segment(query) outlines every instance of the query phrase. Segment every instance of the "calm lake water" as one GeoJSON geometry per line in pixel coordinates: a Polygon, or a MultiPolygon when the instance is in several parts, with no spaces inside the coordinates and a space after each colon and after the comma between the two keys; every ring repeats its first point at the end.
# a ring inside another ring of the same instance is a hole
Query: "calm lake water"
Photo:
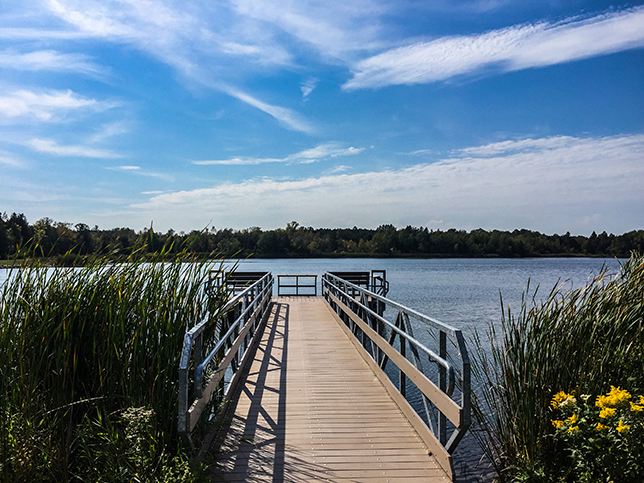
{"type": "MultiPolygon", "coordinates": [[[[483,333],[490,322],[499,321],[501,316],[500,294],[506,308],[519,309],[522,295],[530,281],[531,292],[538,287],[537,299],[545,298],[552,288],[560,282],[567,288],[582,288],[588,279],[601,273],[605,268],[611,275],[619,270],[619,263],[616,259],[578,258],[533,259],[290,259],[242,260],[237,270],[250,271],[271,271],[275,276],[279,274],[317,274],[319,285],[321,275],[327,271],[366,271],[374,269],[385,269],[390,286],[388,298],[462,330],[468,339],[475,329],[483,333]]],[[[491,474],[485,462],[479,463],[481,453],[473,437],[466,436],[457,449],[454,456],[459,482],[491,481],[491,474]]],[[[412,322],[416,338],[431,347],[435,347],[427,330],[418,323],[412,322]]],[[[412,394],[409,398],[414,406],[420,406],[420,399],[412,394]]],[[[6,278],[6,270],[0,270],[0,282],[6,278]]],[[[471,353],[473,344],[468,344],[471,353]]]]}

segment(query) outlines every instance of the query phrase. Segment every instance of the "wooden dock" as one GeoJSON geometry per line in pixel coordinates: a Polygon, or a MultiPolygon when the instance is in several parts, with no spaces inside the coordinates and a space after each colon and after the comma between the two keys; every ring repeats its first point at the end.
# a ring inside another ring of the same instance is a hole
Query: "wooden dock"
{"type": "Polygon", "coordinates": [[[339,481],[346,482],[445,482],[449,479],[380,381],[349,339],[338,318],[322,297],[274,297],[264,332],[253,358],[231,398],[228,422],[217,448],[211,474],[214,481],[279,482],[339,481]]]}

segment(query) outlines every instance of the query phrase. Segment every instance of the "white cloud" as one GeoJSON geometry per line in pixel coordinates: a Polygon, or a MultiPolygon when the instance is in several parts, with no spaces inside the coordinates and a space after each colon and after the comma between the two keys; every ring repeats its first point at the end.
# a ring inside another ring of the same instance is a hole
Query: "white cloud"
{"type": "Polygon", "coordinates": [[[173,181],[174,178],[169,174],[150,171],[142,169],[140,166],[134,165],[120,165],[122,166],[110,167],[105,169],[116,171],[122,171],[140,176],[148,177],[152,178],[161,179],[167,181],[173,181]]]}
{"type": "Polygon", "coordinates": [[[303,1],[299,2],[283,2],[277,3],[260,0],[236,0],[234,3],[237,13],[241,15],[245,22],[256,21],[262,27],[277,31],[286,32],[300,42],[310,46],[322,57],[347,61],[359,52],[372,50],[382,46],[379,36],[381,32],[380,16],[393,8],[385,2],[366,0],[355,0],[348,2],[341,0],[329,0],[322,2],[303,1]]]}
{"type": "Polygon", "coordinates": [[[90,61],[87,56],[80,54],[67,54],[49,50],[43,51],[36,51],[25,53],[20,53],[10,50],[6,50],[0,53],[0,68],[19,70],[36,71],[42,70],[49,71],[61,71],[74,72],[93,75],[100,74],[102,75],[107,73],[107,69],[90,61]]]}
{"type": "Polygon", "coordinates": [[[481,157],[492,156],[506,153],[517,152],[540,151],[565,148],[579,143],[579,138],[568,136],[555,136],[546,138],[515,140],[510,140],[493,143],[486,145],[466,148],[454,151],[455,157],[460,155],[481,157]]]}
{"type": "Polygon", "coordinates": [[[256,165],[268,163],[280,163],[285,162],[285,158],[262,158],[240,157],[236,157],[232,158],[219,160],[205,160],[193,161],[193,164],[198,165],[256,165]]]}
{"type": "Polygon", "coordinates": [[[347,165],[340,165],[335,167],[334,167],[326,172],[325,174],[329,175],[334,174],[341,173],[352,170],[352,167],[347,165]]]}
{"type": "Polygon", "coordinates": [[[504,72],[551,65],[637,48],[644,47],[644,6],[628,10],[594,17],[584,20],[575,19],[555,24],[545,22],[529,25],[519,25],[478,35],[445,37],[390,50],[358,62],[353,69],[353,77],[343,85],[345,89],[375,88],[391,85],[428,83],[445,80],[460,75],[472,74],[485,68],[491,68],[504,72]]]}
{"type": "Polygon", "coordinates": [[[238,157],[222,160],[209,160],[193,161],[193,164],[200,165],[255,165],[267,163],[291,163],[289,164],[315,162],[322,159],[353,155],[361,153],[365,149],[352,147],[346,148],[342,148],[334,143],[328,143],[281,158],[262,158],[238,157]]]}
{"type": "Polygon", "coordinates": [[[86,9],[81,8],[81,3],[76,1],[50,0],[47,3],[51,11],[67,22],[75,26],[80,30],[97,37],[120,37],[137,38],[143,33],[127,23],[136,16],[142,24],[154,25],[163,15],[165,8],[161,5],[155,6],[149,5],[148,12],[149,16],[147,20],[142,16],[137,14],[137,3],[141,8],[145,2],[112,2],[111,9],[108,1],[102,10],[97,2],[84,2],[86,9]],[[122,8],[113,8],[118,6],[122,8]]]}
{"type": "Polygon", "coordinates": [[[333,158],[342,156],[355,155],[364,151],[364,148],[356,148],[352,147],[346,148],[341,148],[331,142],[327,144],[323,144],[311,149],[302,151],[292,156],[296,158],[307,159],[319,159],[328,157],[333,158]]]}
{"type": "Polygon", "coordinates": [[[52,121],[71,111],[89,108],[99,111],[113,107],[115,103],[100,102],[93,99],[85,98],[74,93],[70,90],[64,91],[40,92],[41,93],[25,90],[17,90],[9,95],[0,97],[0,117],[13,118],[34,118],[40,121],[52,121]]]}
{"type": "Polygon", "coordinates": [[[120,121],[109,123],[103,125],[96,133],[89,137],[88,143],[93,144],[101,143],[110,138],[116,136],[128,133],[129,131],[126,122],[120,121]]]}
{"type": "Polygon", "coordinates": [[[221,53],[235,57],[243,57],[262,66],[284,66],[292,64],[292,57],[286,50],[278,46],[269,46],[258,44],[244,44],[233,41],[227,41],[223,40],[220,44],[221,53]]]}
{"type": "Polygon", "coordinates": [[[37,152],[52,154],[59,156],[86,157],[89,158],[120,158],[124,156],[109,150],[99,149],[82,145],[60,145],[51,139],[44,139],[36,138],[25,143],[26,146],[37,152]]]}
{"type": "Polygon", "coordinates": [[[308,133],[312,133],[314,130],[313,126],[297,113],[290,109],[277,106],[266,103],[236,89],[226,89],[226,93],[268,114],[280,122],[286,129],[308,133]]]}
{"type": "Polygon", "coordinates": [[[307,100],[308,97],[311,93],[316,87],[318,82],[319,82],[319,79],[315,78],[310,78],[305,81],[301,86],[302,95],[304,100],[307,100]]]}
{"type": "Polygon", "coordinates": [[[266,179],[216,186],[211,188],[163,194],[131,207],[166,226],[181,229],[202,225],[212,219],[216,225],[242,228],[255,225],[260,219],[264,228],[274,228],[294,219],[313,226],[339,226],[348,225],[377,226],[385,220],[399,226],[424,224],[428,220],[452,220],[457,227],[514,229],[522,226],[547,232],[587,230],[582,221],[598,214],[597,229],[622,232],[644,225],[644,171],[641,166],[644,155],[644,135],[627,135],[605,138],[568,138],[563,144],[560,137],[532,140],[532,145],[490,157],[490,151],[480,147],[481,156],[468,155],[446,159],[432,164],[419,164],[404,169],[352,174],[332,175],[299,180],[282,181],[266,179]],[[536,149],[539,142],[545,147],[536,149]]]}
{"type": "Polygon", "coordinates": [[[412,156],[421,156],[430,155],[434,153],[435,151],[431,149],[420,149],[422,150],[417,150],[407,153],[402,153],[412,156]]]}
{"type": "Polygon", "coordinates": [[[4,151],[0,151],[0,165],[16,168],[25,168],[26,164],[23,160],[16,156],[10,153],[4,151]]]}
{"type": "Polygon", "coordinates": [[[179,4],[146,0],[48,0],[48,6],[52,13],[86,35],[98,38],[132,45],[171,66],[184,78],[224,92],[272,116],[288,129],[309,133],[313,131],[312,126],[300,115],[291,109],[267,103],[239,90],[227,87],[229,78],[238,78],[249,70],[271,66],[282,66],[291,63],[291,56],[274,37],[276,28],[268,29],[274,33],[266,34],[267,29],[255,21],[248,24],[249,16],[241,15],[233,7],[224,3],[206,3],[192,2],[179,4]],[[240,63],[240,57],[247,61],[240,63]]]}
{"type": "MultiPolygon", "coordinates": [[[[217,2],[158,0],[47,0],[46,5],[53,14],[75,28],[73,32],[50,30],[43,31],[45,36],[85,35],[132,43],[179,69],[190,77],[204,62],[229,65],[227,61],[243,57],[251,64],[281,66],[291,64],[296,53],[308,58],[311,49],[319,56],[329,59],[348,59],[355,53],[384,47],[379,38],[381,32],[380,17],[391,10],[393,6],[379,0],[356,0],[349,2],[340,0],[289,2],[276,4],[259,0],[237,0],[217,2]]],[[[0,28],[0,34],[13,38],[28,38],[30,29],[0,28]]],[[[237,65],[237,70],[250,67],[237,65]]]]}
{"type": "Polygon", "coordinates": [[[91,34],[84,32],[64,30],[50,30],[31,28],[0,27],[0,39],[7,40],[32,40],[36,39],[45,40],[71,40],[82,39],[92,37],[91,34]]]}
{"type": "MultiPolygon", "coordinates": [[[[325,59],[334,64],[353,63],[357,57],[385,46],[378,38],[381,30],[379,17],[392,7],[379,0],[369,0],[283,3],[277,4],[253,0],[236,0],[220,2],[157,0],[45,0],[44,4],[58,27],[61,19],[69,29],[47,27],[42,29],[9,27],[0,28],[0,38],[31,40],[89,38],[131,45],[174,68],[179,75],[190,82],[226,92],[241,101],[272,116],[288,129],[308,133],[313,131],[311,124],[293,110],[261,101],[255,96],[227,86],[236,86],[251,73],[270,72],[285,66],[293,68],[299,64],[310,63],[312,57],[325,59]]],[[[20,60],[22,66],[62,66],[59,60],[63,54],[43,52],[20,60]]],[[[68,67],[87,70],[96,69],[86,58],[69,58],[68,67]]],[[[315,86],[310,81],[302,87],[305,99],[315,86]]],[[[43,21],[45,27],[52,23],[50,18],[43,21]]]]}

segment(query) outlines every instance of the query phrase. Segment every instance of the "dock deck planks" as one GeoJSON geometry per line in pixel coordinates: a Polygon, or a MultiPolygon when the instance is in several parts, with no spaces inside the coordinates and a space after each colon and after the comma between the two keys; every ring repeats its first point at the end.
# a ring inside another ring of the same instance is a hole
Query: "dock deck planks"
{"type": "Polygon", "coordinates": [[[211,475],[215,481],[282,482],[332,481],[337,482],[448,482],[448,478],[377,378],[346,336],[322,297],[279,297],[274,300],[264,333],[245,380],[241,381],[230,406],[235,410],[215,459],[211,475]]]}

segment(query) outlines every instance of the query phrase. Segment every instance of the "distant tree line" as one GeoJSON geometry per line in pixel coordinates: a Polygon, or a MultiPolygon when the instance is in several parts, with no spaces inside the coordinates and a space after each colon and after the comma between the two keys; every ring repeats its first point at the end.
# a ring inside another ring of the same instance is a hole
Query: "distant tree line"
{"type": "Polygon", "coordinates": [[[187,233],[170,230],[163,234],[148,228],[137,232],[130,228],[118,228],[103,230],[80,223],[74,225],[43,218],[30,225],[24,214],[11,214],[1,213],[0,218],[0,259],[6,259],[16,255],[22,247],[27,247],[30,256],[53,257],[115,253],[126,254],[136,247],[144,252],[176,252],[184,250],[202,255],[253,257],[476,257],[592,256],[626,257],[633,251],[644,254],[644,230],[637,230],[619,235],[593,232],[589,237],[567,233],[563,235],[548,235],[528,230],[503,231],[478,229],[470,231],[451,229],[443,231],[409,226],[399,229],[391,225],[382,225],[376,229],[352,228],[322,228],[302,227],[296,222],[289,223],[285,228],[265,231],[257,227],[239,230],[211,228],[187,233]]]}

